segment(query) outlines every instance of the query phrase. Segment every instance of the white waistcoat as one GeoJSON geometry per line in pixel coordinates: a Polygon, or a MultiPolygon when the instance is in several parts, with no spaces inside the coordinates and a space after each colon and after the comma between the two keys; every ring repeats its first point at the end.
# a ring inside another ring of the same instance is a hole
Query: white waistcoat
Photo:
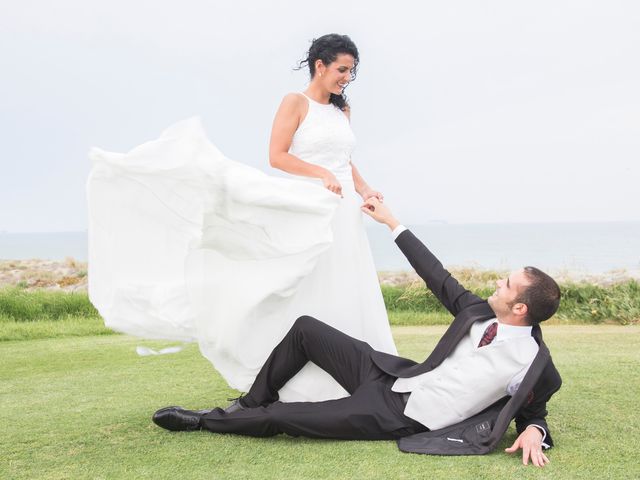
{"type": "MultiPolygon", "coordinates": [[[[477,345],[486,327],[495,320],[477,322],[447,358],[432,371],[410,378],[398,378],[391,389],[397,392],[411,392],[404,414],[433,430],[455,424],[472,416],[506,395],[508,385],[516,375],[526,373],[538,350],[538,345],[530,335],[510,336],[500,339],[500,329],[505,325],[499,324],[498,334],[491,344],[478,349],[477,345]]],[[[525,327],[507,327],[511,328],[527,328],[525,327]]]]}

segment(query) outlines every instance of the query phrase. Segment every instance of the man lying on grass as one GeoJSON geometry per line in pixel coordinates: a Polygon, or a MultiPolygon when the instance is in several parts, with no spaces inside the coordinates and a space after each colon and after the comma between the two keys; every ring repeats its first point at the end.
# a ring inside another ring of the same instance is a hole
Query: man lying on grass
{"type": "Polygon", "coordinates": [[[514,418],[519,435],[507,452],[522,450],[522,461],[541,467],[550,461],[542,451],[554,445],[546,421],[546,403],[560,387],[561,380],[543,340],[539,323],[551,317],[559,306],[560,290],[553,278],[533,267],[525,267],[498,281],[495,293],[485,301],[462,287],[423,244],[394,218],[389,209],[372,197],[362,207],[363,212],[392,229],[397,244],[428,287],[455,318],[430,355],[421,363],[373,350],[368,344],[347,335],[309,316],[300,317],[266,361],[248,393],[224,409],[192,411],[173,406],[160,409],[153,416],[153,421],[163,428],[176,431],[205,429],[214,432],[266,437],[281,433],[320,438],[373,440],[396,439],[401,451],[438,454],[483,454],[493,450],[514,418]],[[278,401],[278,392],[309,360],[324,369],[348,391],[351,396],[331,401],[282,403],[278,401]]]}

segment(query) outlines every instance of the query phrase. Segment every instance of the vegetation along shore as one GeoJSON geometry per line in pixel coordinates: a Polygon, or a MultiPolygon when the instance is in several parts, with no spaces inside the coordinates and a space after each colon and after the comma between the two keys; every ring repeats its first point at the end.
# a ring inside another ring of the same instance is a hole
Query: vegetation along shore
{"type": "MultiPolygon", "coordinates": [[[[0,260],[0,340],[11,340],[115,333],[105,327],[98,313],[89,301],[87,293],[87,263],[68,259],[60,262],[44,260],[0,260]]],[[[577,277],[563,272],[555,273],[561,285],[563,300],[557,315],[548,322],[559,324],[612,324],[627,325],[640,323],[640,281],[619,271],[592,277],[577,277]]],[[[414,272],[380,272],[379,277],[391,325],[432,325],[449,323],[451,318],[414,272]]],[[[504,276],[505,272],[470,269],[452,269],[453,274],[468,288],[483,298],[489,297],[495,288],[495,280],[504,276]]]]}

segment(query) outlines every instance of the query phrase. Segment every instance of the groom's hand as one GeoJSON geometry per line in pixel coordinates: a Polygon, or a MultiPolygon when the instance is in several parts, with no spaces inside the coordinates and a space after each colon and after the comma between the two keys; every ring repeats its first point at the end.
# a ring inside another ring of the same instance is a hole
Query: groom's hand
{"type": "Polygon", "coordinates": [[[530,458],[532,463],[532,464],[538,467],[543,467],[550,461],[542,451],[542,442],[543,436],[539,429],[530,425],[518,437],[511,447],[505,449],[505,452],[509,453],[513,453],[522,448],[522,463],[527,466],[530,458]]]}
{"type": "Polygon", "coordinates": [[[376,221],[380,223],[385,224],[393,231],[399,224],[387,206],[379,201],[377,197],[369,197],[361,207],[361,210],[376,221]]]}

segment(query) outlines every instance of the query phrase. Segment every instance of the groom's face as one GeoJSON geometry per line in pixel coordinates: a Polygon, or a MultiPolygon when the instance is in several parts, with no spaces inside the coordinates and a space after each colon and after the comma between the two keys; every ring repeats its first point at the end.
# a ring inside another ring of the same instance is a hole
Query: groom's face
{"type": "Polygon", "coordinates": [[[488,298],[488,302],[496,314],[503,316],[513,312],[513,309],[517,304],[516,300],[520,294],[530,283],[523,269],[520,269],[511,273],[505,278],[496,281],[496,291],[488,298]]]}

